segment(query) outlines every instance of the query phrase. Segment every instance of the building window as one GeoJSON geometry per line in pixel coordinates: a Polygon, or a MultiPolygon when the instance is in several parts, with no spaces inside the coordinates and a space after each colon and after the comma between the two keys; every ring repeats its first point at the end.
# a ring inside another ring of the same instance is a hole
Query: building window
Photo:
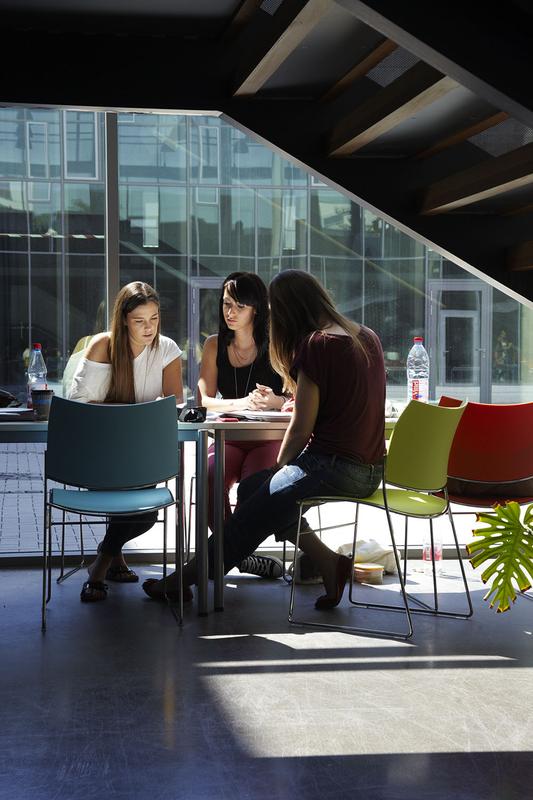
{"type": "Polygon", "coordinates": [[[65,178],[71,178],[98,179],[98,145],[96,112],[65,111],[64,117],[65,178]]]}
{"type": "Polygon", "coordinates": [[[48,126],[46,122],[26,122],[27,173],[29,178],[49,178],[48,157],[48,126]]]}

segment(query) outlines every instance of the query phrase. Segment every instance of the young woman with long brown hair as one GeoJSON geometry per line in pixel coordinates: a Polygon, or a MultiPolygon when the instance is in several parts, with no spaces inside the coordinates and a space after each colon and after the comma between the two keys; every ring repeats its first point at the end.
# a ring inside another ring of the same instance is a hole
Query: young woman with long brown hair
{"type": "MultiPolygon", "coordinates": [[[[289,270],[277,274],[269,288],[271,322],[270,349],[271,362],[284,379],[286,388],[295,391],[294,410],[274,467],[239,484],[239,502],[234,514],[226,523],[224,533],[224,565],[226,572],[237,565],[270,535],[294,541],[298,517],[297,500],[318,494],[367,497],[378,487],[383,475],[384,437],[385,373],[382,347],[376,334],[365,326],[352,322],[338,312],[328,294],[314,277],[301,271],[289,270]]],[[[326,591],[314,604],[320,609],[333,608],[340,602],[351,567],[351,560],[330,550],[306,525],[299,545],[320,570],[326,591]]],[[[148,581],[142,587],[154,600],[163,597],[163,581],[148,581]]],[[[196,565],[193,560],[184,568],[184,582],[188,586],[196,581],[196,565]]],[[[212,545],[210,541],[209,557],[212,570],[212,545]]]]}
{"type": "MultiPolygon", "coordinates": [[[[157,292],[148,284],[136,281],[124,286],[117,295],[113,309],[111,330],[94,336],[84,357],[77,366],[68,399],[97,403],[131,403],[152,401],[161,396],[175,395],[177,404],[183,401],[181,358],[182,352],[174,341],[160,334],[160,304],[157,292]]],[[[89,580],[84,583],[80,597],[85,602],[104,600],[108,592],[104,579],[120,582],[138,582],[138,577],[127,565],[121,552],[124,543],[149,530],[155,522],[157,513],[133,517],[118,517],[108,526],[105,537],[98,547],[97,557],[89,569],[89,580]]]]}

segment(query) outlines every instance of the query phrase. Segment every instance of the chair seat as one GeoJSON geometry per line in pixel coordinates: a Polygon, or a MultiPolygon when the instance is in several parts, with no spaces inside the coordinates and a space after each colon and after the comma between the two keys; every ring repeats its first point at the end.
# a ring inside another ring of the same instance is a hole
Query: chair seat
{"type": "Polygon", "coordinates": [[[516,502],[520,505],[525,505],[533,502],[533,497],[507,497],[499,495],[483,495],[479,496],[459,495],[448,494],[449,501],[455,504],[469,506],[476,508],[486,508],[494,506],[495,504],[504,505],[508,502],[516,502]]]}
{"type": "Polygon", "coordinates": [[[77,513],[101,516],[121,514],[131,514],[149,512],[174,503],[174,498],[168,488],[156,488],[115,491],[95,491],[59,489],[54,488],[50,492],[50,504],[57,508],[77,513]]]}
{"type": "MultiPolygon", "coordinates": [[[[387,491],[387,500],[390,511],[415,517],[417,516],[426,518],[440,515],[446,512],[448,505],[445,499],[434,495],[430,495],[413,490],[405,489],[389,489],[387,491]]],[[[372,505],[384,508],[383,491],[379,489],[372,495],[359,501],[367,505],[372,505]]]]}
{"type": "MultiPolygon", "coordinates": [[[[398,489],[388,488],[387,493],[388,506],[391,512],[426,518],[442,515],[447,509],[447,504],[443,497],[436,495],[428,495],[424,493],[406,489],[398,489]]],[[[382,489],[378,489],[371,495],[365,498],[359,498],[351,496],[339,497],[341,496],[306,498],[305,505],[317,505],[327,502],[355,502],[378,507],[385,508],[382,489]]]]}

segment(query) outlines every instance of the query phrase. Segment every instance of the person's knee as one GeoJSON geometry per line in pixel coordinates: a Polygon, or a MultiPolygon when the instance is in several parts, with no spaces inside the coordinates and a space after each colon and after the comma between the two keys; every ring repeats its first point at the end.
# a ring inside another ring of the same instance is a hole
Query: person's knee
{"type": "Polygon", "coordinates": [[[242,503],[258,490],[266,481],[270,479],[273,473],[273,469],[264,469],[245,478],[239,483],[237,491],[237,497],[238,503],[242,503]]]}

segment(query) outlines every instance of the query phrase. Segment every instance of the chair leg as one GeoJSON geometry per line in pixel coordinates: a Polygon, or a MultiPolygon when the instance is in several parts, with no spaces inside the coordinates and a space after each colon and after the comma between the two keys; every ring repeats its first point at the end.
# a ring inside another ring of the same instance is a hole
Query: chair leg
{"type": "Polygon", "coordinates": [[[411,613],[423,613],[430,614],[441,617],[461,619],[467,619],[473,615],[473,609],[470,592],[468,586],[453,518],[450,507],[448,505],[448,514],[451,526],[457,555],[462,576],[468,607],[468,613],[439,610],[438,584],[436,571],[434,539],[433,520],[429,519],[430,525],[430,536],[432,556],[432,577],[434,601],[432,606],[426,603],[412,594],[408,593],[408,598],[412,601],[418,604],[420,608],[411,608],[411,613]]]}
{"type": "Polygon", "coordinates": [[[81,514],[79,518],[80,538],[80,564],[64,573],[65,562],[64,561],[65,543],[66,514],[63,510],[62,517],[62,530],[61,553],[61,565],[60,574],[56,580],[56,583],[59,584],[83,568],[87,566],[85,559],[83,529],[83,523],[81,514]]]}
{"type": "Polygon", "coordinates": [[[188,513],[187,520],[186,543],[186,551],[185,562],[189,561],[190,557],[191,529],[192,531],[192,508],[194,504],[193,497],[194,499],[194,488],[196,477],[193,475],[190,480],[189,490],[188,513]]]}
{"type": "MultiPolygon", "coordinates": [[[[295,548],[293,559],[293,576],[291,577],[288,572],[285,568],[286,558],[286,539],[283,542],[282,558],[283,570],[283,579],[286,583],[290,584],[294,578],[294,572],[296,568],[296,563],[298,550],[295,548]]],[[[316,506],[318,517],[318,534],[320,539],[322,540],[322,529],[321,516],[320,505],[316,506]]]]}
{"type": "Polygon", "coordinates": [[[407,564],[408,542],[408,521],[409,519],[406,515],[405,519],[404,530],[404,543],[403,566],[403,575],[404,585],[407,581],[407,564]]]}
{"type": "Polygon", "coordinates": [[[46,481],[45,479],[44,494],[43,521],[43,558],[42,581],[42,592],[41,615],[41,629],[43,633],[46,631],[46,615],[47,593],[47,581],[48,565],[47,561],[48,549],[48,508],[46,499],[47,493],[46,481]]]}
{"type": "MultiPolygon", "coordinates": [[[[350,585],[349,600],[352,605],[369,609],[379,609],[406,613],[407,629],[405,633],[390,630],[370,629],[359,629],[363,632],[386,637],[406,639],[410,638],[413,634],[413,628],[411,614],[412,610],[409,606],[407,593],[406,593],[402,567],[394,535],[394,528],[391,513],[385,501],[384,509],[386,514],[396,567],[400,585],[400,591],[402,598],[403,606],[381,603],[374,603],[361,601],[357,601],[353,599],[355,583],[352,574],[350,585]]],[[[359,504],[357,504],[354,526],[353,552],[355,555],[357,535],[359,504]]]]}
{"type": "Polygon", "coordinates": [[[473,609],[472,602],[463,563],[452,513],[450,506],[448,504],[448,512],[458,559],[461,572],[469,609],[467,614],[448,614],[448,616],[455,616],[455,617],[467,619],[473,615],[473,609]]]}
{"type": "MultiPolygon", "coordinates": [[[[386,508],[395,558],[398,570],[408,627],[405,634],[401,632],[332,624],[296,619],[294,615],[296,588],[296,580],[292,581],[291,588],[288,619],[289,623],[306,627],[321,628],[359,634],[369,634],[391,638],[408,639],[413,633],[413,628],[402,576],[399,558],[396,547],[389,512],[386,508]]],[[[351,604],[355,606],[375,607],[382,607],[381,605],[364,603],[357,603],[351,600],[353,583],[353,566],[357,532],[359,504],[356,505],[356,516],[354,524],[354,534],[352,558],[352,568],[350,578],[350,586],[349,595],[351,604]]],[[[303,507],[301,504],[300,509],[295,547],[295,554],[298,550],[303,507]]],[[[403,610],[397,607],[391,607],[395,610],[403,610]]]]}
{"type": "MultiPolygon", "coordinates": [[[[176,489],[177,495],[175,535],[176,533],[175,548],[175,558],[176,588],[178,596],[177,612],[175,605],[170,601],[169,596],[165,594],[166,600],[178,625],[182,626],[184,614],[183,603],[183,576],[184,554],[184,518],[181,510],[183,506],[181,490],[176,489]]],[[[167,517],[167,510],[165,507],[164,514],[164,525],[166,531],[167,517]]],[[[164,537],[164,548],[166,551],[166,534],[164,537]]],[[[167,557],[164,553],[164,561],[167,557]]]]}
{"type": "Polygon", "coordinates": [[[48,544],[47,567],[47,579],[48,585],[46,603],[49,603],[51,599],[52,589],[52,510],[51,506],[48,506],[48,544]]]}
{"type": "Polygon", "coordinates": [[[165,579],[167,575],[167,525],[166,527],[167,511],[165,507],[164,514],[164,521],[163,525],[164,529],[163,534],[163,579],[165,579]]]}

